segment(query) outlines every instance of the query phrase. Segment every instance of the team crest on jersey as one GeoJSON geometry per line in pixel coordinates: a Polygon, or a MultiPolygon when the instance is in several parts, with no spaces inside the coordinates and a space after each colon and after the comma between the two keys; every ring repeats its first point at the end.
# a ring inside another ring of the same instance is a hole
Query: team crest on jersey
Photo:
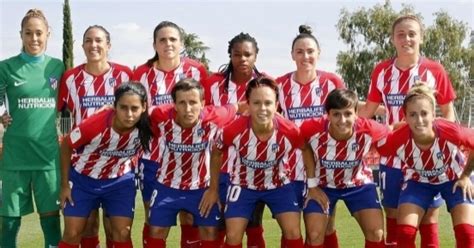
{"type": "Polygon", "coordinates": [[[187,76],[183,73],[179,73],[177,76],[177,79],[180,80],[187,78],[185,77],[187,76]]]}
{"type": "Polygon", "coordinates": [[[419,83],[417,82],[421,81],[421,79],[419,75],[414,75],[413,78],[413,82],[415,83],[419,83]]]}
{"type": "Polygon", "coordinates": [[[135,139],[134,137],[133,144],[138,144],[140,142],[140,138],[139,137],[136,137],[135,139]]]}
{"type": "Polygon", "coordinates": [[[357,151],[359,147],[359,144],[357,143],[353,143],[351,146],[351,150],[353,151],[357,151]]]}
{"type": "Polygon", "coordinates": [[[54,77],[50,77],[49,79],[50,87],[54,89],[57,89],[58,83],[58,79],[54,77]]]}
{"type": "Polygon", "coordinates": [[[274,143],[273,145],[272,143],[271,150],[274,154],[275,153],[278,151],[278,147],[279,147],[277,143],[274,143]]]}
{"type": "Polygon", "coordinates": [[[116,82],[116,78],[113,77],[108,79],[109,86],[113,87],[114,85],[115,87],[116,82]]]}
{"type": "Polygon", "coordinates": [[[440,151],[439,153],[438,151],[436,155],[437,159],[442,160],[443,160],[443,156],[444,157],[442,152],[440,151]]]}
{"type": "Polygon", "coordinates": [[[316,95],[319,96],[321,96],[321,93],[322,91],[320,87],[316,87],[314,90],[316,95]]]}
{"type": "Polygon", "coordinates": [[[202,137],[204,134],[204,129],[203,128],[199,128],[196,132],[199,137],[202,137]]]}

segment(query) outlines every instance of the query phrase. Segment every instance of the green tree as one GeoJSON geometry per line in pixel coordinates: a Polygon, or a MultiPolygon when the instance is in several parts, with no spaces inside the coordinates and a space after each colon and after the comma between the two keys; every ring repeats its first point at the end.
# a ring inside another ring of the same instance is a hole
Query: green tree
{"type": "MultiPolygon", "coordinates": [[[[414,13],[422,20],[422,16],[409,5],[403,5],[401,10],[397,13],[392,7],[389,0],[382,4],[378,4],[369,9],[361,8],[352,12],[346,9],[341,10],[340,19],[337,25],[341,40],[349,47],[348,51],[339,52],[337,56],[338,71],[342,76],[348,87],[357,91],[361,97],[365,98],[370,84],[370,74],[376,63],[396,55],[395,50],[390,40],[392,22],[401,14],[414,13]]],[[[466,24],[452,19],[446,12],[436,12],[434,24],[426,29],[424,43],[421,47],[422,54],[427,57],[439,61],[447,70],[459,97],[462,98],[464,93],[462,86],[467,80],[472,61],[472,49],[462,45],[468,32],[466,24]]]]}
{"type": "Polygon", "coordinates": [[[73,59],[73,43],[72,24],[71,20],[70,9],[69,0],[65,0],[64,2],[63,9],[63,62],[65,66],[66,70],[74,67],[73,59]]]}
{"type": "Polygon", "coordinates": [[[186,56],[192,59],[199,61],[205,66],[207,70],[209,70],[209,66],[210,60],[205,56],[205,52],[211,49],[207,46],[200,40],[198,35],[194,33],[188,33],[184,32],[184,42],[185,52],[184,50],[185,56],[186,56]]]}

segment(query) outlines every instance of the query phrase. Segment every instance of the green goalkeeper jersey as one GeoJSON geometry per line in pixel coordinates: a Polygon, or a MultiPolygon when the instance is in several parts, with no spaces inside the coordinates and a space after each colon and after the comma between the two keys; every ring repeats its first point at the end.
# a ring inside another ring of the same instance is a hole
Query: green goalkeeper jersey
{"type": "Polygon", "coordinates": [[[5,104],[8,113],[12,119],[12,123],[6,129],[3,140],[3,155],[0,165],[4,170],[48,170],[58,168],[59,162],[59,150],[56,123],[56,102],[58,85],[64,70],[64,65],[60,60],[44,55],[33,57],[24,53],[0,62],[0,105],[5,104]]]}

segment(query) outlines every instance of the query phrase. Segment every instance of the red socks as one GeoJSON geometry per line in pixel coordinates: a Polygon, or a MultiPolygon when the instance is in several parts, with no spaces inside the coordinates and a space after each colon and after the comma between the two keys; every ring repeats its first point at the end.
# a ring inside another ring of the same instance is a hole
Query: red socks
{"type": "Polygon", "coordinates": [[[397,233],[397,222],[396,218],[386,218],[386,244],[389,245],[396,245],[393,247],[396,247],[397,233]]]}
{"type": "Polygon", "coordinates": [[[379,242],[369,241],[370,240],[365,240],[365,248],[385,248],[385,242],[383,240],[379,242]]]}
{"type": "Polygon", "coordinates": [[[79,248],[79,244],[75,245],[70,244],[63,241],[60,241],[58,247],[59,248],[79,248]]]}
{"type": "Polygon", "coordinates": [[[298,239],[284,239],[284,247],[289,248],[304,248],[304,244],[302,239],[301,237],[298,239]]]}
{"type": "Polygon", "coordinates": [[[193,227],[192,225],[181,225],[181,248],[199,248],[200,246],[200,241],[199,230],[197,227],[193,227]]]}
{"type": "Polygon", "coordinates": [[[263,235],[263,227],[261,226],[258,226],[254,227],[250,227],[246,229],[247,241],[247,247],[254,247],[261,248],[265,248],[265,241],[263,235]]]}
{"type": "Polygon", "coordinates": [[[473,225],[465,224],[459,224],[454,227],[455,236],[456,240],[456,247],[474,247],[474,227],[473,225]]]}
{"type": "Polygon", "coordinates": [[[148,239],[150,231],[150,225],[146,223],[145,222],[143,227],[142,234],[142,243],[143,247],[145,247],[145,243],[147,242],[144,242],[148,239]]]}
{"type": "Polygon", "coordinates": [[[155,239],[151,237],[148,237],[145,244],[144,248],[166,248],[166,241],[163,239],[155,239]]]}
{"type": "Polygon", "coordinates": [[[220,244],[222,244],[217,240],[202,240],[200,241],[201,245],[200,247],[203,248],[220,248],[220,244]]]}
{"type": "Polygon", "coordinates": [[[399,224],[398,226],[397,224],[397,243],[398,247],[409,248],[416,248],[415,243],[417,228],[413,226],[409,225],[403,225],[399,224]]]}
{"type": "Polygon", "coordinates": [[[93,236],[91,237],[82,237],[81,239],[80,246],[83,248],[96,248],[100,244],[99,237],[97,236],[93,236]]]}
{"type": "Polygon", "coordinates": [[[430,224],[422,224],[419,226],[419,230],[421,239],[421,248],[436,248],[440,247],[438,235],[438,224],[436,223],[432,223],[430,224]]]}
{"type": "Polygon", "coordinates": [[[336,231],[332,232],[334,233],[325,236],[323,245],[325,246],[323,247],[339,248],[338,241],[338,239],[336,231]]]}
{"type": "Polygon", "coordinates": [[[325,244],[318,245],[314,245],[306,244],[305,243],[304,248],[325,248],[325,244]]]}
{"type": "Polygon", "coordinates": [[[242,243],[241,243],[237,245],[230,245],[226,243],[225,242],[223,248],[242,248],[242,243]]]}
{"type": "Polygon", "coordinates": [[[133,246],[131,240],[128,241],[124,242],[122,242],[112,241],[113,248],[133,248],[133,246]]]}
{"type": "Polygon", "coordinates": [[[218,237],[217,239],[220,245],[220,247],[223,247],[225,242],[225,240],[226,230],[219,230],[218,233],[218,237]]]}
{"type": "Polygon", "coordinates": [[[112,240],[106,239],[106,247],[109,248],[114,248],[114,244],[112,240]]]}

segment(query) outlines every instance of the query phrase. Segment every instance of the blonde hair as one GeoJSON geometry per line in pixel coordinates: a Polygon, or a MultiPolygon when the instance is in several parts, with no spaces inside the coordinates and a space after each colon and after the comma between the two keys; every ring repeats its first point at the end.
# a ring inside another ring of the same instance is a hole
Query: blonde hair
{"type": "Polygon", "coordinates": [[[436,101],[435,94],[435,90],[430,87],[425,83],[421,82],[415,83],[408,92],[405,98],[403,104],[403,108],[405,112],[406,110],[407,104],[412,101],[416,99],[426,99],[430,102],[433,107],[433,111],[435,111],[436,101]]]}
{"type": "Polygon", "coordinates": [[[393,36],[395,29],[396,26],[402,22],[406,20],[410,20],[414,21],[418,23],[420,28],[420,35],[423,36],[424,31],[424,27],[420,19],[416,15],[412,14],[407,14],[400,16],[393,22],[392,27],[391,33],[392,35],[393,36]]]}
{"type": "Polygon", "coordinates": [[[29,9],[23,18],[21,22],[21,29],[22,31],[24,26],[25,26],[29,19],[33,18],[37,18],[43,21],[47,29],[49,30],[49,27],[48,22],[45,16],[41,10],[37,9],[29,9]]]}

